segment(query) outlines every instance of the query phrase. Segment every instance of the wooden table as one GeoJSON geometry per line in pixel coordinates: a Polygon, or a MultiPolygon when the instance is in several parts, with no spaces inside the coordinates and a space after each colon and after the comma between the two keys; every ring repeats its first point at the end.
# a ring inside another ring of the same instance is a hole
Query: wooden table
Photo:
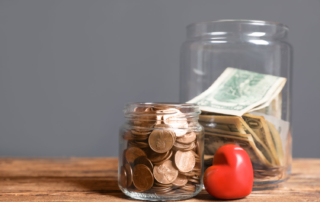
{"type": "MultiPolygon", "coordinates": [[[[135,201],[125,196],[119,189],[117,185],[117,165],[118,163],[116,158],[51,158],[41,159],[19,158],[0,158],[0,201],[115,201],[135,201]]],[[[293,162],[293,173],[290,179],[278,188],[273,190],[259,191],[254,191],[247,198],[232,201],[269,201],[276,202],[313,201],[320,201],[320,159],[295,159],[293,162]]],[[[186,201],[215,201],[206,191],[202,191],[199,195],[186,201]]]]}

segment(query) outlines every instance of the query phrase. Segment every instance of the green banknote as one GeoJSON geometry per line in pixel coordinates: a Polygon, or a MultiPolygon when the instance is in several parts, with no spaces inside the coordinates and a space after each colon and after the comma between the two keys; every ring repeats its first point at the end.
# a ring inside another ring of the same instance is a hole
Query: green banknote
{"type": "Polygon", "coordinates": [[[187,103],[197,103],[202,111],[207,112],[240,116],[249,111],[260,106],[263,107],[271,102],[283,88],[286,82],[286,78],[269,75],[228,67],[208,89],[187,103]]]}

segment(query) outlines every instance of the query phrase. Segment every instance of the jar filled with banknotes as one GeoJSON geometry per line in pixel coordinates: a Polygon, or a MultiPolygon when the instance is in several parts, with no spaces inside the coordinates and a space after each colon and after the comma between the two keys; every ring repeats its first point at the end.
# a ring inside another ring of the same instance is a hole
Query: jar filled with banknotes
{"type": "Polygon", "coordinates": [[[179,200],[189,198],[194,196],[202,190],[203,184],[202,178],[204,170],[203,161],[204,137],[203,128],[198,122],[200,112],[199,107],[195,104],[142,103],[132,103],[126,105],[124,110],[126,121],[120,128],[120,138],[118,182],[119,186],[123,193],[133,198],[143,200],[179,200]]]}
{"type": "Polygon", "coordinates": [[[216,150],[224,144],[235,144],[244,148],[250,156],[254,171],[254,189],[272,188],[289,177],[291,170],[291,107],[292,59],[292,46],[287,42],[288,27],[280,23],[250,20],[220,20],[215,21],[195,23],[187,26],[187,41],[182,45],[181,52],[180,75],[180,102],[197,103],[202,113],[200,117],[200,122],[205,128],[205,145],[204,152],[205,166],[210,166],[216,150]]]}

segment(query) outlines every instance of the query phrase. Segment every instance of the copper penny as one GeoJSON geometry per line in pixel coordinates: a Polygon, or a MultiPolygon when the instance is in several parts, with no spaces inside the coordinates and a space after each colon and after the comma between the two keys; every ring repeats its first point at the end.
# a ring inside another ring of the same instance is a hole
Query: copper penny
{"type": "Polygon", "coordinates": [[[188,124],[187,119],[183,113],[182,113],[177,109],[170,109],[166,110],[163,111],[165,111],[169,114],[167,115],[163,115],[163,119],[164,123],[169,125],[173,128],[175,129],[176,136],[179,137],[185,135],[187,132],[188,124]]]}
{"type": "Polygon", "coordinates": [[[154,173],[154,178],[160,183],[165,184],[169,184],[171,183],[177,178],[178,174],[178,170],[175,169],[171,160],[168,160],[166,161],[160,165],[158,165],[154,166],[153,175],[154,173]]]}
{"type": "Polygon", "coordinates": [[[168,151],[165,153],[157,153],[153,151],[151,151],[147,153],[148,155],[149,160],[154,163],[156,162],[160,162],[161,161],[168,155],[170,151],[168,151]]]}
{"type": "Polygon", "coordinates": [[[142,156],[146,156],[145,152],[139,148],[137,147],[131,147],[127,149],[125,154],[127,162],[132,163],[134,163],[134,160],[139,157],[142,156]]]}
{"type": "Polygon", "coordinates": [[[145,112],[147,108],[148,107],[135,107],[134,110],[134,112],[145,112]]]}
{"type": "Polygon", "coordinates": [[[192,151],[177,151],[175,155],[174,161],[175,159],[175,164],[179,171],[184,172],[188,172],[192,170],[194,168],[195,164],[195,157],[192,151]]]}
{"type": "Polygon", "coordinates": [[[127,176],[126,169],[122,166],[120,171],[120,175],[119,182],[120,186],[122,186],[124,188],[128,187],[127,186],[127,176]]]}
{"type": "Polygon", "coordinates": [[[180,187],[186,185],[188,181],[187,177],[186,176],[179,173],[178,176],[175,181],[172,182],[173,185],[176,186],[180,187]]]}
{"type": "Polygon", "coordinates": [[[182,172],[180,173],[186,176],[193,177],[191,176],[197,175],[197,173],[192,171],[190,172],[182,172]]]}
{"type": "Polygon", "coordinates": [[[188,181],[194,183],[198,184],[199,182],[199,180],[191,178],[188,178],[188,181]]]}
{"type": "Polygon", "coordinates": [[[167,160],[170,159],[173,153],[172,151],[169,151],[168,155],[161,161],[159,162],[154,162],[155,165],[159,165],[163,163],[167,160]]]}
{"type": "Polygon", "coordinates": [[[149,130],[148,132],[142,132],[144,131],[140,132],[142,131],[131,130],[131,133],[136,136],[147,136],[150,134],[149,130]]]}
{"type": "Polygon", "coordinates": [[[172,148],[174,141],[174,134],[172,131],[168,130],[158,129],[154,129],[156,130],[153,130],[149,137],[148,141],[150,148],[154,151],[158,153],[164,153],[168,151],[172,148]]]}
{"type": "Polygon", "coordinates": [[[126,163],[125,166],[126,171],[127,175],[127,185],[129,188],[132,184],[133,178],[133,172],[131,167],[130,164],[126,163]]]}
{"type": "Polygon", "coordinates": [[[133,183],[136,188],[142,191],[144,191],[148,190],[153,186],[154,180],[153,175],[149,168],[146,165],[140,164],[136,165],[135,165],[133,169],[133,183]]]}
{"type": "Polygon", "coordinates": [[[182,136],[177,138],[176,141],[180,143],[187,144],[189,144],[193,142],[196,138],[197,137],[195,132],[190,132],[182,136]]]}
{"type": "Polygon", "coordinates": [[[190,144],[184,144],[177,142],[174,143],[174,147],[178,148],[176,149],[186,150],[184,151],[193,150],[191,149],[195,148],[195,143],[193,142],[190,144]]]}
{"type": "Polygon", "coordinates": [[[153,168],[153,165],[149,159],[145,156],[141,156],[139,157],[134,161],[134,165],[143,164],[147,166],[152,172],[153,168]]]}
{"type": "Polygon", "coordinates": [[[170,187],[173,185],[171,184],[162,184],[156,181],[154,183],[154,188],[156,186],[160,187],[158,186],[163,187],[170,187]]]}

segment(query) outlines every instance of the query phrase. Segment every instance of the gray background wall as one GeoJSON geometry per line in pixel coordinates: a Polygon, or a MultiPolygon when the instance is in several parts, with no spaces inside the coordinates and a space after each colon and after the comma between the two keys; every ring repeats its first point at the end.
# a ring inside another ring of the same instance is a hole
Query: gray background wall
{"type": "Polygon", "coordinates": [[[319,92],[320,82],[320,38],[320,0],[208,0],[163,0],[159,1],[145,0],[89,0],[0,0],[0,156],[117,156],[118,142],[118,127],[124,121],[122,110],[124,103],[138,101],[178,101],[179,81],[179,47],[185,39],[185,26],[193,22],[206,21],[221,19],[255,19],[282,22],[290,27],[289,39],[294,47],[293,116],[293,157],[320,157],[320,136],[319,132],[320,96],[319,92]]]}

